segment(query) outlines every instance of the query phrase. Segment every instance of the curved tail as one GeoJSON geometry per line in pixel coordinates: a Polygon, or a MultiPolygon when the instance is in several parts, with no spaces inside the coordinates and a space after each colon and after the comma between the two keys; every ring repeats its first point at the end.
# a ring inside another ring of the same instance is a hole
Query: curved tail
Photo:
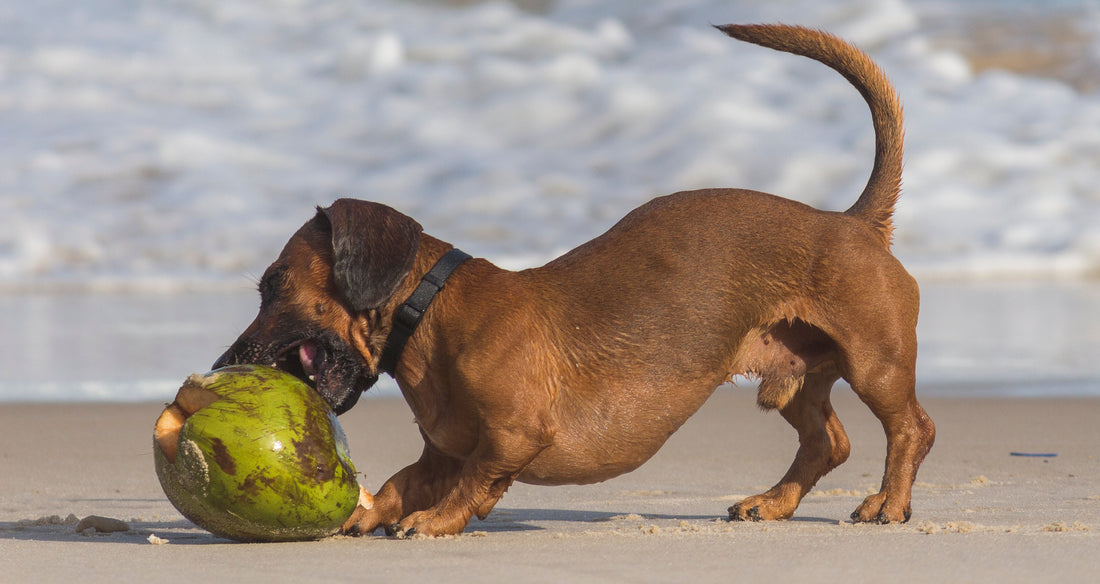
{"type": "Polygon", "coordinates": [[[880,68],[861,50],[837,37],[821,31],[796,26],[780,25],[725,25],[715,27],[733,38],[777,50],[804,56],[819,61],[840,73],[859,91],[870,108],[876,139],[876,150],[873,168],[868,182],[859,198],[845,213],[865,220],[879,232],[886,247],[890,245],[893,230],[892,215],[900,191],[902,168],[904,134],[902,108],[893,87],[880,68]]]}

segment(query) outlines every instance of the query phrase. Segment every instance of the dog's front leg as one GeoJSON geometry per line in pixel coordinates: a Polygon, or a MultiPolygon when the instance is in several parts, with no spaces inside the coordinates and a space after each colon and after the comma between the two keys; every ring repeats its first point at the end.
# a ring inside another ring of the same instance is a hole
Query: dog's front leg
{"type": "Polygon", "coordinates": [[[495,431],[483,431],[479,437],[478,445],[465,460],[456,474],[451,476],[453,487],[429,507],[411,513],[399,521],[394,530],[398,536],[421,534],[431,536],[455,534],[462,532],[474,514],[482,519],[486,517],[520,473],[546,446],[546,442],[534,439],[521,431],[504,429],[495,431]]]}
{"type": "Polygon", "coordinates": [[[372,533],[380,527],[392,535],[396,531],[398,521],[409,513],[428,508],[435,504],[454,488],[463,465],[463,461],[443,455],[427,441],[421,458],[415,463],[404,468],[387,481],[374,497],[370,508],[359,505],[343,526],[343,533],[353,535],[366,535],[372,533]]]}

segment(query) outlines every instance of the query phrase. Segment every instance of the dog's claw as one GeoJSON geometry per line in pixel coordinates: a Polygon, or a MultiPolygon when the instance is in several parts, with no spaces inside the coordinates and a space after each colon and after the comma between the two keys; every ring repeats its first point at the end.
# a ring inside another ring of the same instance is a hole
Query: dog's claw
{"type": "Polygon", "coordinates": [[[729,517],[731,521],[748,521],[757,522],[763,520],[760,514],[759,506],[754,506],[750,508],[742,515],[741,510],[741,505],[737,504],[729,509],[729,517]]]}
{"type": "Polygon", "coordinates": [[[411,527],[407,529],[402,528],[399,523],[394,523],[385,528],[385,533],[389,536],[399,539],[405,539],[413,537],[417,534],[417,530],[411,527]]]}
{"type": "Polygon", "coordinates": [[[911,511],[906,511],[900,521],[894,521],[886,517],[885,513],[880,513],[875,519],[875,523],[884,525],[894,523],[901,523],[899,524],[907,523],[910,519],[911,515],[911,511]]]}
{"type": "Polygon", "coordinates": [[[354,537],[358,537],[362,535],[362,533],[358,524],[355,524],[350,527],[344,531],[344,535],[354,537]]]}
{"type": "Polygon", "coordinates": [[[888,518],[884,512],[881,512],[872,519],[866,520],[861,519],[858,509],[850,515],[850,517],[854,523],[872,523],[881,525],[885,525],[893,523],[907,523],[911,518],[911,510],[906,510],[902,519],[896,522],[888,518]]]}

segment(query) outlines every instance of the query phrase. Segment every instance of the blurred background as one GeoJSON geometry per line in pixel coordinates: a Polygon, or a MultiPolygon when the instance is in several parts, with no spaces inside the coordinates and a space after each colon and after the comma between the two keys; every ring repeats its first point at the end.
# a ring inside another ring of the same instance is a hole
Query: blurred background
{"type": "MultiPolygon", "coordinates": [[[[535,266],[604,231],[629,210],[656,195],[700,187],[733,186],[765,190],[834,211],[849,207],[867,180],[875,145],[866,105],[844,80],[818,63],[732,41],[709,26],[729,22],[785,22],[827,29],[860,45],[889,73],[903,98],[907,119],[907,161],[894,250],[922,284],[920,391],[950,395],[1100,395],[1100,3],[1082,0],[664,0],[357,0],[41,0],[0,4],[0,400],[169,400],[187,373],[205,370],[255,315],[255,280],[315,208],[345,195],[384,202],[418,219],[430,233],[510,269],[535,266]]],[[[374,393],[394,393],[388,378],[374,393]]]]}

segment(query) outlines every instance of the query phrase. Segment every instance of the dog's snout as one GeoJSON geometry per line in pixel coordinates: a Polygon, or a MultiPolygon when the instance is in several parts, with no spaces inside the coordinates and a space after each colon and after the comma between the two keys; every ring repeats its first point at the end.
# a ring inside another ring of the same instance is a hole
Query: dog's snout
{"type": "Polygon", "coordinates": [[[230,365],[235,364],[234,353],[232,346],[231,348],[221,355],[217,359],[211,367],[211,370],[219,369],[230,365]]]}
{"type": "Polygon", "coordinates": [[[225,351],[212,365],[212,369],[216,369],[232,365],[245,364],[269,364],[273,362],[273,358],[262,354],[264,351],[259,347],[250,343],[238,340],[225,351]]]}

